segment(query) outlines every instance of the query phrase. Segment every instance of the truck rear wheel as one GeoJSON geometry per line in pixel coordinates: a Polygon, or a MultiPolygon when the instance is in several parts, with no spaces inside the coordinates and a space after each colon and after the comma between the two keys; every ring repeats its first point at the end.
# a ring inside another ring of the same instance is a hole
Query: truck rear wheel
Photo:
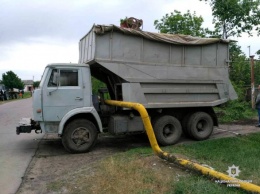
{"type": "Polygon", "coordinates": [[[185,136],[190,137],[191,137],[190,130],[189,132],[188,126],[188,122],[190,118],[190,116],[194,113],[190,112],[192,113],[187,113],[183,118],[181,123],[182,125],[182,130],[185,136]]]}
{"type": "Polygon", "coordinates": [[[177,143],[181,136],[182,132],[182,128],[180,123],[179,120],[172,116],[165,115],[158,118],[153,122],[154,126],[153,125],[156,138],[159,144],[164,145],[162,146],[171,145],[177,143]]]}
{"type": "Polygon", "coordinates": [[[95,144],[97,139],[98,133],[96,128],[94,124],[91,122],[87,120],[83,119],[78,119],[69,123],[65,128],[64,135],[63,133],[62,140],[63,145],[69,152],[74,153],[81,153],[88,152],[95,144]]]}
{"type": "Polygon", "coordinates": [[[191,137],[197,140],[204,140],[206,139],[212,134],[213,130],[213,121],[210,115],[204,112],[194,112],[190,117],[188,123],[188,130],[191,137]]]}

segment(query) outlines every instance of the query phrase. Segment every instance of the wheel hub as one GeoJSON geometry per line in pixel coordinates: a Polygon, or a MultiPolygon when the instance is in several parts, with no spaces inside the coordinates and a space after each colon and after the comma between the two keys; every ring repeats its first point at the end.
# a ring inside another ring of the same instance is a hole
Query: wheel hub
{"type": "Polygon", "coordinates": [[[167,137],[171,135],[172,133],[173,135],[173,126],[171,125],[166,125],[163,130],[163,133],[165,137],[167,137]]]}
{"type": "Polygon", "coordinates": [[[88,130],[88,129],[81,127],[76,129],[75,129],[73,133],[72,132],[72,136],[71,138],[76,145],[79,146],[80,146],[88,142],[89,142],[90,138],[90,134],[88,130]]]}
{"type": "Polygon", "coordinates": [[[199,132],[200,132],[204,131],[207,127],[207,122],[203,120],[199,121],[197,124],[197,128],[199,132]]]}

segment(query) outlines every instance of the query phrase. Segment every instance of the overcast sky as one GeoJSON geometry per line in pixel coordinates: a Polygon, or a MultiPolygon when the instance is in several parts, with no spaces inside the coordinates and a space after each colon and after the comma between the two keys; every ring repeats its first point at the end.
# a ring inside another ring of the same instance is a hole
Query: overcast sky
{"type": "MultiPolygon", "coordinates": [[[[102,1],[92,0],[0,0],[0,79],[2,78],[2,74],[10,70],[17,74],[22,80],[33,79],[36,81],[40,80],[42,74],[45,66],[49,63],[60,62],[78,62],[78,41],[89,31],[93,24],[112,24],[119,25],[120,18],[131,17],[135,17],[144,21],[143,31],[148,31],[157,32],[154,27],[154,20],[162,18],[166,14],[178,10],[183,13],[188,10],[195,11],[197,16],[201,15],[204,19],[204,27],[213,28],[211,10],[210,5],[198,0],[104,0],[102,1]]],[[[243,51],[248,55],[249,50],[247,46],[251,47],[251,55],[260,49],[260,38],[256,36],[248,38],[248,35],[244,34],[241,38],[231,38],[237,40],[243,51]]]]}

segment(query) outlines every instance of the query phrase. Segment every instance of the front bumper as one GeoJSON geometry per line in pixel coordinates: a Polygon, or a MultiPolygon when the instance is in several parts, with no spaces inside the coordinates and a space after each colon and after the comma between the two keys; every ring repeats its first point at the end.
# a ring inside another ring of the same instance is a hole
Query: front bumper
{"type": "Polygon", "coordinates": [[[30,118],[22,118],[19,123],[19,126],[16,127],[16,134],[19,135],[21,133],[31,133],[32,130],[35,130],[35,133],[42,133],[42,131],[40,125],[36,122],[30,118]]]}

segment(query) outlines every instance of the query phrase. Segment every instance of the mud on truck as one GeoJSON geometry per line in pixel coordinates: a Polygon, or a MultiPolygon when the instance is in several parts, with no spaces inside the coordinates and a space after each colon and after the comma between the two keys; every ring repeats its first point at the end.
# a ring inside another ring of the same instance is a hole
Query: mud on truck
{"type": "Polygon", "coordinates": [[[91,29],[79,42],[79,64],[64,63],[47,65],[40,83],[40,87],[33,92],[33,118],[23,118],[16,130],[17,134],[24,133],[30,133],[33,129],[37,132],[54,133],[59,135],[65,148],[72,153],[80,153],[89,151],[95,144],[99,133],[108,132],[112,134],[145,133],[144,126],[138,113],[132,109],[110,106],[105,103],[105,96],[109,96],[113,100],[134,102],[141,103],[147,110],[159,145],[171,145],[177,143],[182,134],[197,140],[205,140],[211,135],[214,126],[219,124],[213,108],[237,97],[229,79],[228,69],[229,61],[229,41],[216,38],[199,38],[181,35],[162,34],[118,27],[114,25],[94,25],[91,29]],[[92,95],[91,75],[106,84],[106,88],[100,88],[99,95],[92,95]]]}

